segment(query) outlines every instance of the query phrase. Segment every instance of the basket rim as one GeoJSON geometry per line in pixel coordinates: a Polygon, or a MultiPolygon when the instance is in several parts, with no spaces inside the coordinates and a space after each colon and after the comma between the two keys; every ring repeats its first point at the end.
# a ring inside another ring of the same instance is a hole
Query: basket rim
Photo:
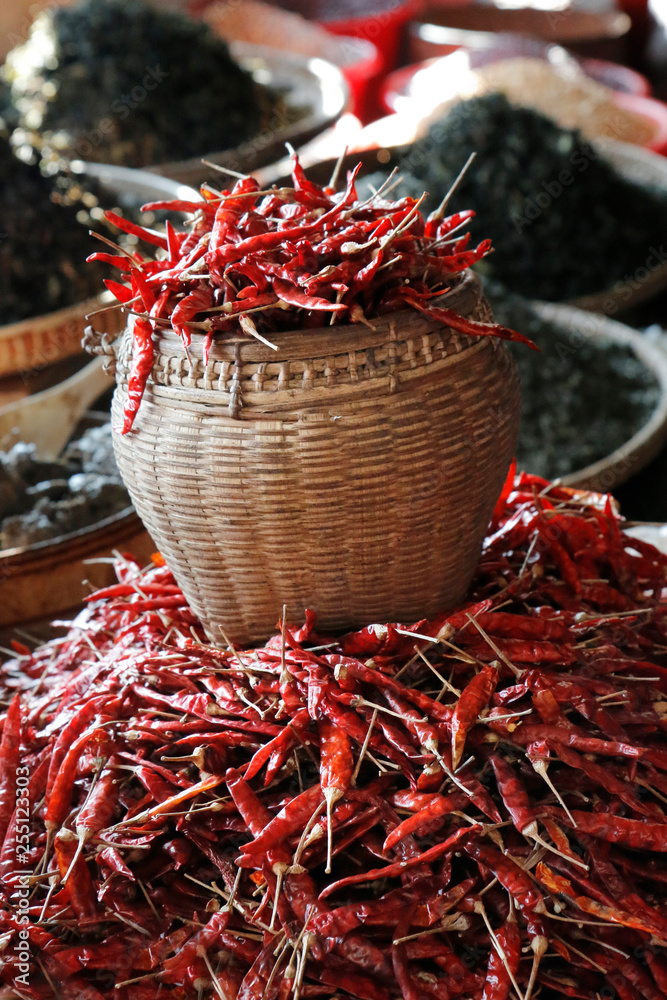
{"type": "Polygon", "coordinates": [[[50,332],[56,327],[74,319],[85,318],[86,314],[101,307],[113,307],[115,298],[108,291],[103,291],[95,295],[48,313],[44,313],[7,324],[0,324],[0,342],[28,333],[50,332]]]}
{"type": "Polygon", "coordinates": [[[113,543],[122,542],[144,527],[134,507],[129,501],[126,506],[102,519],[69,532],[26,545],[0,550],[0,573],[9,574],[12,570],[26,569],[34,563],[37,568],[48,563],[72,561],[79,557],[83,557],[102,545],[109,539],[113,543]]]}
{"type": "MultiPolygon", "coordinates": [[[[272,332],[268,336],[277,347],[276,351],[247,335],[238,334],[220,339],[213,339],[209,354],[209,363],[231,361],[237,364],[270,363],[343,353],[350,350],[373,347],[392,339],[400,339],[393,330],[409,317],[411,326],[423,325],[425,330],[443,327],[444,323],[409,307],[370,318],[368,322],[348,323],[309,328],[296,328],[272,332]]],[[[433,301],[454,307],[462,299],[478,300],[483,297],[483,281],[475,272],[468,270],[454,276],[451,286],[433,301]]],[[[156,360],[159,355],[175,354],[187,358],[181,338],[171,327],[156,328],[154,335],[156,360]]],[[[191,341],[199,346],[205,335],[193,329],[191,341]]]]}

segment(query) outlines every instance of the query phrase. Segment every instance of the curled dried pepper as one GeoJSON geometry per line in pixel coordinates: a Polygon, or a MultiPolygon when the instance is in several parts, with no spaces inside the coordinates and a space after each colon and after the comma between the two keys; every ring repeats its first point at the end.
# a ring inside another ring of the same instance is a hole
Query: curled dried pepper
{"type": "Polygon", "coordinates": [[[0,842],[4,841],[7,830],[15,808],[16,800],[17,777],[20,757],[21,725],[21,703],[19,694],[15,694],[11,701],[5,716],[0,743],[0,842]]]}
{"type": "Polygon", "coordinates": [[[358,202],[355,182],[362,164],[349,171],[345,191],[339,194],[308,180],[295,154],[292,164],[292,187],[261,191],[255,177],[239,177],[232,190],[215,192],[203,185],[201,203],[181,199],[148,203],[146,209],[193,213],[185,231],[179,231],[168,221],[165,236],[108,212],[105,217],[121,229],[166,253],[156,259],[143,259],[137,252],[124,256],[98,252],[91,257],[118,267],[130,286],[117,282],[107,284],[124,306],[138,298],[146,313],[134,317],[132,366],[123,432],[129,432],[153,363],[152,327],[170,326],[180,335],[187,354],[195,327],[202,334],[201,349],[206,362],[213,340],[230,332],[259,338],[264,344],[273,344],[268,334],[286,327],[308,326],[319,312],[353,322],[367,322],[393,308],[413,308],[472,336],[495,336],[529,343],[526,338],[499,325],[472,321],[432,302],[459,281],[461,273],[491,252],[488,239],[469,250],[467,235],[448,243],[443,237],[467,222],[472,213],[463,212],[427,225],[419,212],[420,201],[409,197],[393,202],[379,195],[358,202]],[[432,242],[421,237],[435,225],[440,235],[432,242]]]}
{"type": "Polygon", "coordinates": [[[497,685],[499,675],[498,670],[494,667],[486,665],[473,677],[460,696],[455,707],[451,720],[452,746],[452,767],[455,771],[462,758],[466,739],[470,729],[474,726],[481,711],[488,703],[497,685]]]}

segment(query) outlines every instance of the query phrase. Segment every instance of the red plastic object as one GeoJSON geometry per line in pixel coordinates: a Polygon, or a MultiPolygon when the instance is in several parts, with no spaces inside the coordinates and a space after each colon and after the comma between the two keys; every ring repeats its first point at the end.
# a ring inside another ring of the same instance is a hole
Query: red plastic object
{"type": "Polygon", "coordinates": [[[352,92],[357,97],[352,103],[355,112],[364,125],[384,114],[379,95],[383,78],[400,60],[403,44],[404,32],[407,24],[415,15],[420,7],[420,0],[415,0],[394,4],[381,0],[371,5],[358,3],[353,0],[347,0],[342,5],[344,9],[364,7],[372,9],[344,18],[319,19],[318,23],[333,34],[356,37],[373,43],[378,54],[378,60],[373,73],[362,68],[361,78],[357,83],[345,72],[352,92]]]}
{"type": "Polygon", "coordinates": [[[362,123],[367,123],[377,117],[377,85],[382,76],[384,62],[381,54],[375,44],[365,39],[354,38],[359,46],[363,40],[364,57],[343,65],[341,69],[350,89],[350,109],[362,123]]]}
{"type": "Polygon", "coordinates": [[[651,120],[656,128],[656,133],[651,142],[646,144],[646,147],[662,155],[667,157],[667,104],[656,99],[621,93],[616,93],[614,100],[619,106],[635,112],[651,120]]]}
{"type": "MultiPolygon", "coordinates": [[[[412,80],[417,73],[436,63],[440,57],[436,57],[414,64],[402,67],[388,74],[385,78],[380,91],[380,101],[386,114],[401,113],[401,104],[412,98],[411,89],[412,80]]],[[[452,52],[457,50],[453,48],[452,52]]]]}
{"type": "Polygon", "coordinates": [[[623,93],[644,97],[650,97],[652,90],[650,83],[642,74],[621,64],[597,59],[581,59],[580,64],[585,73],[598,82],[623,93]]]}
{"type": "Polygon", "coordinates": [[[338,35],[350,35],[363,38],[375,44],[382,59],[382,72],[387,72],[398,64],[402,46],[404,29],[407,23],[416,16],[421,8],[421,0],[407,0],[397,3],[379,1],[374,3],[345,3],[344,7],[356,7],[361,11],[350,16],[321,19],[319,23],[328,30],[338,35]]]}

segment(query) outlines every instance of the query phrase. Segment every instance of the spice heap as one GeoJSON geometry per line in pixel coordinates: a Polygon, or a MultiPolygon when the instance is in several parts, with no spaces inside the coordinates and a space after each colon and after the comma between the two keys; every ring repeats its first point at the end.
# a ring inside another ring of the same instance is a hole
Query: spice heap
{"type": "Polygon", "coordinates": [[[3,665],[8,700],[0,746],[0,928],[4,945],[3,996],[133,1000],[324,997],[493,1000],[619,997],[658,1000],[667,994],[667,917],[664,906],[667,780],[665,645],[667,558],[645,543],[623,536],[611,498],[561,489],[527,474],[506,485],[494,514],[469,602],[458,610],[412,626],[375,625],[338,639],[317,634],[314,614],[253,650],[211,647],[161,558],[144,573],[130,558],[118,563],[119,583],[93,596],[65,637],[3,665]]]}
{"type": "Polygon", "coordinates": [[[275,348],[266,335],[284,329],[320,326],[323,321],[369,322],[372,317],[405,307],[416,309],[461,332],[531,343],[520,334],[499,325],[470,320],[431,301],[459,282],[461,272],[490,253],[489,239],[469,250],[470,234],[460,232],[474,213],[464,211],[445,217],[446,197],[425,221],[419,210],[422,199],[386,200],[383,196],[391,181],[362,201],[357,200],[355,181],[361,165],[350,173],[343,194],[309,181],[294,154],[291,187],[262,189],[252,176],[239,179],[231,192],[202,187],[203,202],[170,201],[146,204],[145,210],[195,213],[189,229],[178,232],[168,222],[166,237],[107,212],[106,219],[162,251],[157,259],[145,259],[138,253],[121,256],[98,251],[88,259],[116,265],[125,275],[125,283],[109,280],[105,283],[123,305],[134,306],[133,355],[123,433],[130,430],[154,361],[153,331],[170,327],[181,337],[187,353],[195,330],[204,335],[201,348],[205,364],[215,335],[249,335],[275,348]]]}
{"type": "MultiPolygon", "coordinates": [[[[63,204],[64,192],[59,192],[57,179],[43,176],[38,168],[24,163],[15,156],[8,142],[0,137],[0,218],[3,232],[0,236],[0,324],[12,323],[80,302],[97,293],[102,277],[101,267],[89,273],[81,266],[84,258],[95,245],[78,218],[78,212],[90,210],[91,202],[63,204]]],[[[92,204],[97,202],[91,194],[92,204]]]]}
{"type": "Polygon", "coordinates": [[[231,58],[226,44],[204,24],[170,11],[162,11],[139,0],[85,0],[73,6],[50,6],[36,17],[28,41],[10,52],[3,70],[15,111],[7,117],[18,122],[12,138],[14,145],[32,147],[43,160],[57,160],[64,156],[135,166],[178,160],[240,145],[258,132],[275,99],[231,58]]]}
{"type": "Polygon", "coordinates": [[[60,457],[52,462],[39,459],[35,445],[20,441],[7,452],[0,452],[0,549],[31,545],[80,530],[131,506],[131,502],[121,479],[114,457],[110,422],[100,426],[90,428],[68,445],[60,457]]]}
{"type": "Polygon", "coordinates": [[[521,330],[541,350],[539,354],[518,349],[513,352],[521,380],[521,421],[517,446],[517,462],[520,467],[551,479],[577,471],[613,453],[650,421],[660,398],[660,386],[654,374],[630,347],[599,337],[586,337],[579,329],[542,316],[529,301],[506,290],[496,282],[484,282],[497,321],[521,330]]]}
{"type": "Polygon", "coordinates": [[[654,265],[652,252],[661,246],[667,226],[667,191],[625,178],[604,158],[604,151],[574,130],[564,129],[533,109],[512,106],[502,94],[491,94],[461,102],[433,124],[427,136],[415,143],[400,162],[401,174],[411,175],[410,188],[416,184],[430,192],[429,209],[449,189],[469,155],[476,153],[474,166],[461,181],[451,207],[473,208],[478,215],[471,225],[472,238],[491,237],[496,253],[485,260],[482,270],[528,298],[561,301],[603,291],[621,280],[632,286],[636,276],[654,265]]]}
{"type": "MultiPolygon", "coordinates": [[[[656,125],[651,119],[626,108],[617,102],[615,91],[591,78],[572,60],[554,64],[543,58],[524,56],[496,60],[470,71],[463,96],[470,97],[497,92],[504,94],[514,105],[532,108],[568,129],[578,129],[590,140],[599,136],[640,145],[648,145],[656,135],[656,125]]],[[[433,67],[430,81],[424,80],[424,86],[438,86],[437,65],[433,67]]]]}

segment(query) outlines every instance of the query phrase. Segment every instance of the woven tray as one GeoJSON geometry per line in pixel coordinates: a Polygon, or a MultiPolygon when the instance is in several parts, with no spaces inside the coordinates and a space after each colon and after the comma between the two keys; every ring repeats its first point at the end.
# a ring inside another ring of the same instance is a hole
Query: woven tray
{"type": "MultiPolygon", "coordinates": [[[[284,603],[291,620],[300,620],[307,605],[317,610],[321,628],[343,630],[376,621],[415,620],[461,600],[476,565],[485,529],[513,453],[519,414],[519,380],[513,360],[500,340],[462,336],[409,309],[374,321],[374,330],[361,324],[273,335],[279,355],[255,341],[216,342],[206,368],[196,359],[189,368],[179,339],[172,334],[156,334],[157,360],[131,434],[115,436],[116,459],[136,508],[213,642],[224,642],[220,628],[237,643],[263,639],[273,631],[284,603]]],[[[447,298],[447,305],[468,316],[490,317],[477,277],[470,275],[447,298]]],[[[126,333],[119,349],[112,420],[119,427],[127,390],[130,344],[126,333]]]]}
{"type": "Polygon", "coordinates": [[[541,316],[591,341],[609,341],[630,348],[641,362],[652,372],[660,386],[660,397],[650,420],[625,443],[609,455],[586,467],[561,478],[563,484],[601,492],[609,492],[638,472],[656,456],[667,442],[667,352],[631,328],[596,314],[591,314],[570,306],[535,302],[531,303],[541,316]]]}
{"type": "Polygon", "coordinates": [[[4,627],[61,614],[80,607],[82,599],[92,590],[116,582],[116,576],[109,559],[112,550],[131,551],[141,562],[147,562],[155,547],[133,508],[128,508],[95,524],[75,532],[29,546],[4,550],[0,554],[0,626],[4,627]]]}
{"type": "MultiPolygon", "coordinates": [[[[83,352],[81,345],[87,323],[86,316],[116,301],[107,291],[97,296],[51,313],[0,326],[0,377],[17,373],[32,374],[43,370],[47,365],[83,352]]],[[[126,208],[136,208],[149,200],[174,198],[199,199],[198,192],[170,180],[145,171],[102,164],[86,163],[73,168],[73,173],[81,175],[82,184],[88,176],[95,181],[110,203],[126,208]]],[[[105,313],[96,317],[96,323],[114,336],[124,327],[124,317],[117,309],[109,308],[105,313]]],[[[81,268],[88,266],[82,261],[81,268]]]]}
{"type": "MultiPolygon", "coordinates": [[[[579,297],[568,304],[584,310],[603,313],[609,317],[648,301],[667,288],[667,261],[661,263],[658,256],[654,256],[654,250],[662,251],[662,247],[652,248],[646,247],[646,260],[637,261],[638,265],[629,283],[621,274],[617,283],[607,290],[579,297]]],[[[604,145],[603,156],[626,178],[640,183],[655,185],[667,192],[667,158],[649,150],[625,143],[608,140],[604,145]]]]}
{"type": "MultiPolygon", "coordinates": [[[[21,372],[25,375],[40,371],[53,362],[81,353],[81,344],[87,323],[86,315],[114,301],[108,292],[99,296],[51,313],[0,327],[0,377],[21,372]]],[[[123,317],[110,309],[104,315],[102,320],[111,332],[119,332],[123,323],[123,317]]]]}

